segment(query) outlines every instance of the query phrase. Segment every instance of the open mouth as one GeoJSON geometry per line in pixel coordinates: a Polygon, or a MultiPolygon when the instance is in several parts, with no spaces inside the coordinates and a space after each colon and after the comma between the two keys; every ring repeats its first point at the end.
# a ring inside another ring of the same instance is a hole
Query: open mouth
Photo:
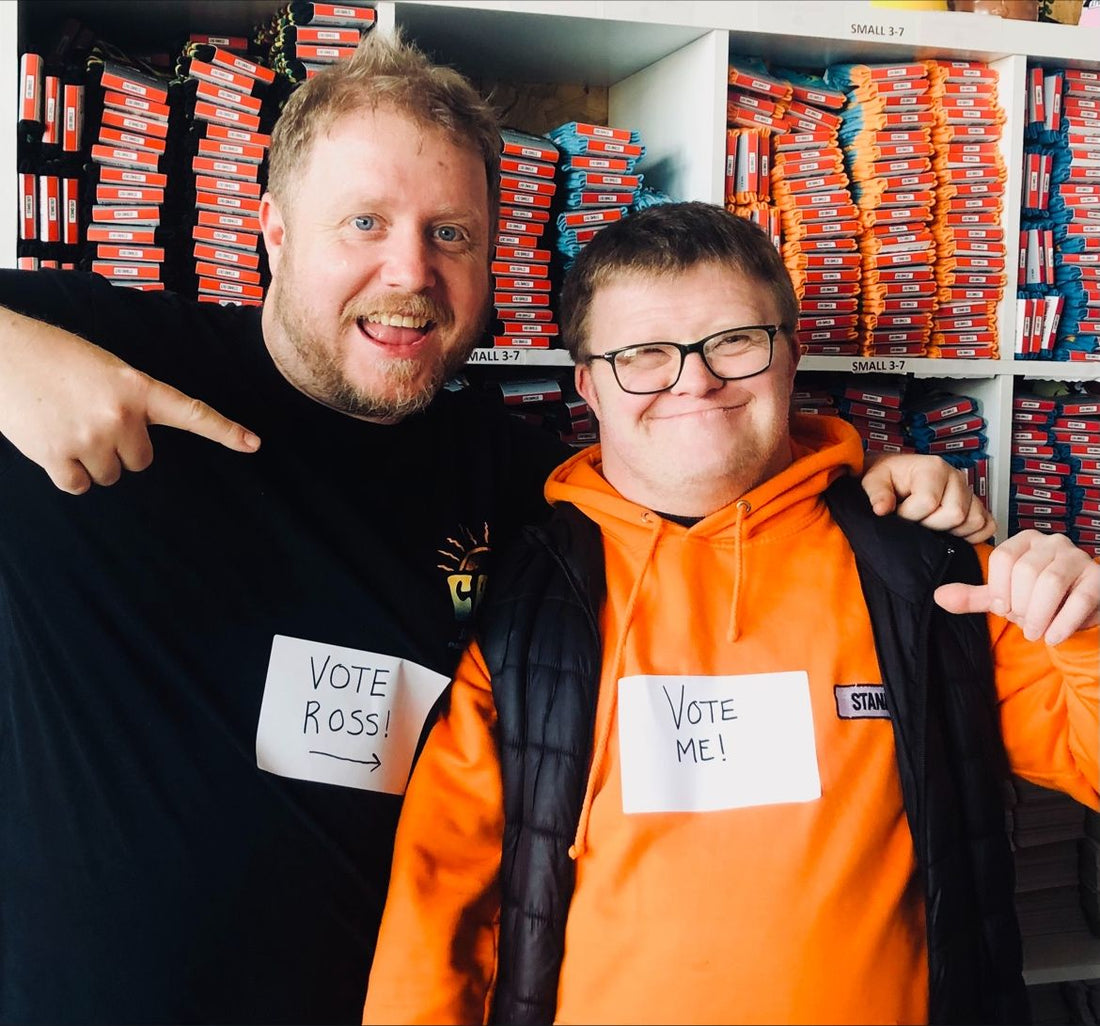
{"type": "Polygon", "coordinates": [[[401,314],[372,314],[357,318],[357,325],[361,333],[373,343],[384,348],[394,356],[412,355],[435,326],[435,322],[424,317],[401,314]]]}

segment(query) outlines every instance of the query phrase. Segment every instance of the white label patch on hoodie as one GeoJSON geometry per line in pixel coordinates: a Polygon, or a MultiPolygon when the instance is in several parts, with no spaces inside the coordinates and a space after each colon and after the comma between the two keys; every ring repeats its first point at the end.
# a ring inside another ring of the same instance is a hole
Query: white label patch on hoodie
{"type": "Polygon", "coordinates": [[[848,685],[834,685],[834,693],[838,717],[842,719],[890,718],[886,697],[885,685],[865,683],[848,685]]]}
{"type": "Polygon", "coordinates": [[[638,675],[618,680],[618,708],[624,813],[697,812],[815,800],[821,795],[808,677],[805,670],[775,673],[720,676],[676,676],[638,675]]]}

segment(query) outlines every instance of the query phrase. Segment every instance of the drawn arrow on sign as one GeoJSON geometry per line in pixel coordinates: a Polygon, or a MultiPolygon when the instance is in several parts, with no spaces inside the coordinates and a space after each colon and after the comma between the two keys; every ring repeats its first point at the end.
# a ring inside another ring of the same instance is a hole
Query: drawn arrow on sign
{"type": "Polygon", "coordinates": [[[309,750],[309,754],[321,755],[329,758],[371,766],[372,773],[378,769],[382,764],[380,759],[376,753],[371,753],[370,759],[356,759],[318,750],[309,750]]]}

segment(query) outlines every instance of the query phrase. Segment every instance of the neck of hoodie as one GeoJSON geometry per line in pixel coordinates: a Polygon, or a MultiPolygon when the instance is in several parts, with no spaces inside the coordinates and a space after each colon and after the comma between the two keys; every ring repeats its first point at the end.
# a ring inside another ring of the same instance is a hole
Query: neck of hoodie
{"type": "Polygon", "coordinates": [[[669,482],[656,483],[625,473],[620,465],[601,461],[600,473],[621,497],[641,507],[660,512],[661,516],[678,521],[689,519],[699,520],[733,504],[742,497],[782,472],[793,462],[792,441],[788,436],[760,466],[750,471],[745,469],[725,477],[716,476],[681,480],[669,489],[669,482]]]}
{"type": "MultiPolygon", "coordinates": [[[[547,483],[545,494],[550,503],[570,502],[607,530],[636,529],[644,523],[639,517],[646,511],[658,516],[672,514],[670,521],[683,517],[700,518],[691,531],[719,532],[735,519],[737,502],[750,498],[753,514],[746,526],[751,530],[774,510],[788,506],[802,497],[816,497],[831,478],[843,473],[861,474],[863,455],[859,436],[850,425],[836,418],[797,415],[793,418],[787,468],[739,495],[732,495],[726,502],[705,513],[685,508],[685,503],[672,496],[667,503],[644,504],[620,493],[604,470],[599,445],[582,451],[555,470],[547,483]]],[[[641,529],[648,538],[649,529],[642,525],[641,529]]]]}

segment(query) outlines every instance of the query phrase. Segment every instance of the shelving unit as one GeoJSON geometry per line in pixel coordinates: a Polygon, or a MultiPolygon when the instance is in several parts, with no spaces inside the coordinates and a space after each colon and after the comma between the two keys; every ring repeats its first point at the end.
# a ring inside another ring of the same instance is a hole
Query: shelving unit
{"type": "MultiPolygon", "coordinates": [[[[414,38],[475,78],[491,67],[494,75],[529,82],[583,82],[608,89],[608,123],[638,129],[648,148],[640,168],[649,183],[677,198],[723,202],[726,69],[730,56],[755,54],[782,64],[820,67],[839,61],[887,62],[936,57],[989,61],[1000,73],[999,99],[1007,115],[1001,145],[1008,173],[1004,220],[1009,249],[1019,229],[1024,110],[1024,77],[1029,57],[1068,67],[1100,68],[1100,31],[948,12],[917,12],[871,7],[867,2],[804,3],[794,0],[674,3],[624,1],[515,3],[440,0],[397,4],[396,19],[414,38]]],[[[1013,361],[1009,341],[1007,358],[985,360],[889,359],[805,357],[800,370],[905,375],[941,379],[947,388],[978,397],[989,426],[991,473],[989,504],[1004,532],[1008,522],[1008,473],[1013,382],[1019,380],[1100,380],[1100,365],[1013,361]]],[[[1015,329],[1016,268],[1011,260],[998,323],[1002,354],[1015,329]]],[[[480,361],[512,366],[569,365],[561,353],[479,357],[480,361]]]]}
{"type": "MultiPolygon", "coordinates": [[[[1009,245],[1019,227],[1024,80],[1028,57],[1070,67],[1100,68],[1100,30],[1012,21],[983,15],[874,8],[862,0],[822,4],[785,0],[707,0],[675,3],[625,0],[402,0],[378,3],[377,32],[399,25],[429,51],[488,87],[500,82],[560,89],[551,115],[520,126],[539,133],[571,116],[586,119],[591,109],[569,110],[569,85],[607,111],[607,123],[639,130],[648,150],[640,167],[648,183],[679,199],[723,201],[726,69],[730,56],[753,54],[782,63],[820,68],[837,61],[887,62],[930,57],[984,60],[1000,71],[1000,101],[1007,114],[1001,147],[1009,170],[1004,219],[1009,245]]],[[[989,426],[991,469],[989,504],[1003,530],[1007,525],[1011,395],[1015,380],[1100,380],[1100,365],[1012,361],[1008,359],[973,361],[807,357],[801,370],[904,374],[941,379],[948,388],[979,397],[989,426]]],[[[121,47],[151,40],[178,38],[190,30],[240,30],[263,21],[280,5],[270,0],[147,0],[138,6],[123,0],[75,0],[63,12],[95,25],[121,47]]],[[[0,75],[9,97],[0,101],[0,131],[13,139],[19,47],[41,35],[61,14],[52,4],[0,2],[0,38],[20,42],[0,49],[0,75]]],[[[0,265],[14,265],[16,172],[11,160],[0,166],[0,191],[10,199],[0,206],[0,265]]],[[[477,356],[477,363],[517,367],[567,367],[568,359],[558,351],[477,356]]],[[[998,323],[1002,354],[1015,329],[1015,263],[1011,261],[998,323]]]]}
{"type": "MultiPolygon", "coordinates": [[[[1055,66],[1100,69],[1100,30],[1005,20],[982,15],[875,8],[863,0],[817,3],[800,0],[472,0],[380,0],[375,31],[390,32],[397,25],[435,56],[485,85],[498,82],[537,87],[557,100],[541,123],[536,110],[521,128],[540,133],[572,116],[585,121],[593,107],[606,110],[608,124],[639,130],[648,150],[640,169],[647,183],[677,198],[722,203],[724,186],[726,71],[730,56],[756,55],[787,65],[820,68],[837,61],[890,62],[936,57],[989,61],[1000,73],[999,99],[1007,115],[1001,146],[1008,170],[1004,221],[1010,253],[1020,222],[1024,79],[1029,58],[1055,66]],[[584,95],[587,105],[570,107],[570,98],[584,95]]],[[[0,0],[0,139],[15,139],[18,54],[64,16],[81,19],[121,47],[182,38],[190,31],[242,31],[265,20],[282,5],[276,0],[74,0],[62,5],[0,0]]],[[[978,397],[988,424],[991,477],[989,503],[1003,530],[1007,527],[1011,402],[1014,383],[1027,380],[1100,380],[1100,364],[1026,363],[1010,359],[1015,317],[1016,268],[1010,258],[999,320],[1000,351],[1009,357],[996,360],[882,359],[807,357],[801,370],[904,375],[940,379],[949,389],[978,397]]],[[[1034,982],[1100,975],[1100,942],[1038,958],[1034,982]]],[[[10,149],[0,172],[0,266],[15,266],[17,172],[10,149]]],[[[504,367],[567,368],[571,362],[562,351],[479,351],[473,363],[504,367]]]]}
{"type": "Polygon", "coordinates": [[[1100,977],[1100,939],[1084,931],[1027,938],[1024,943],[1025,982],[1031,985],[1060,982],[1067,980],[1092,979],[1100,977]]]}

